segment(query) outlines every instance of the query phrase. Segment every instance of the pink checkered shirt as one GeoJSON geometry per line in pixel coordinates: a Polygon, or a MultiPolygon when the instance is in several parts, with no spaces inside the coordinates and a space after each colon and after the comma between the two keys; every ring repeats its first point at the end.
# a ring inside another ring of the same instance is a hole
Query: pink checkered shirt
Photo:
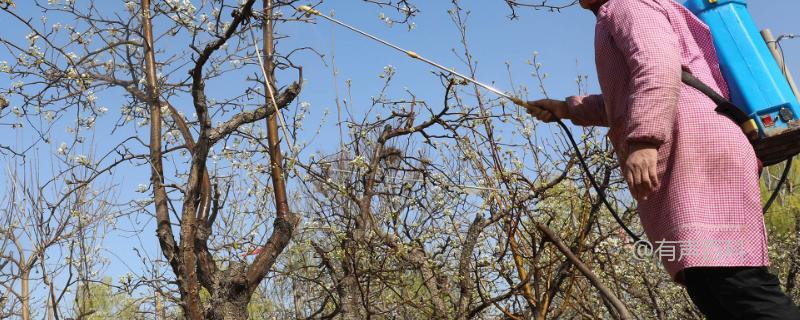
{"type": "Polygon", "coordinates": [[[610,0],[598,10],[595,39],[596,63],[602,94],[567,98],[574,124],[609,127],[608,135],[622,164],[626,160],[627,145],[633,142],[648,142],[658,145],[658,174],[660,186],[647,200],[638,202],[639,215],[648,238],[660,251],[661,261],[674,280],[681,269],[694,266],[768,266],[767,236],[760,207],[759,164],[752,148],[738,126],[732,121],[714,111],[715,104],[703,94],[681,83],[682,66],[711,87],[727,97],[727,84],[722,77],[709,29],[690,12],[673,0],[610,0]]]}

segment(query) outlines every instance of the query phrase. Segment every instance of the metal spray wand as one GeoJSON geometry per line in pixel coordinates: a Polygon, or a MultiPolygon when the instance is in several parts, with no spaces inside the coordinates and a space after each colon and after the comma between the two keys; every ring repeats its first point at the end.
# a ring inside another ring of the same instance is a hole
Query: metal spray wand
{"type": "Polygon", "coordinates": [[[398,46],[361,30],[339,20],[324,14],[317,10],[307,5],[297,7],[298,11],[303,12],[308,16],[314,15],[319,16],[334,23],[344,27],[378,42],[399,51],[404,53],[410,57],[419,60],[439,69],[456,76],[481,87],[494,93],[501,97],[505,98],[520,106],[527,108],[531,107],[522,100],[503,92],[498,89],[456,71],[454,69],[448,68],[436,62],[421,56],[417,53],[413,51],[404,49],[398,46]]]}

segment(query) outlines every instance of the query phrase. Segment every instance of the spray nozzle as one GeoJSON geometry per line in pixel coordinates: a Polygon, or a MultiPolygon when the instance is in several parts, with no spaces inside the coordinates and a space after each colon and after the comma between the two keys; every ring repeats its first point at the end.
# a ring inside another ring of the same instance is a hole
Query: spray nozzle
{"type": "Polygon", "coordinates": [[[297,8],[297,11],[302,12],[304,12],[306,16],[316,15],[320,15],[321,13],[317,10],[316,10],[311,7],[307,5],[302,5],[297,8]]]}

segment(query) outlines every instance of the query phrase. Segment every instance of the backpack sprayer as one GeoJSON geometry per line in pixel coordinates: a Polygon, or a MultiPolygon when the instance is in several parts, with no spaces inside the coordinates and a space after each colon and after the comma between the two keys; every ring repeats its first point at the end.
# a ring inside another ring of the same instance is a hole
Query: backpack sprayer
{"type": "MultiPolygon", "coordinates": [[[[767,211],[786,177],[792,156],[800,152],[800,120],[797,113],[800,109],[800,104],[794,96],[776,61],[769,57],[770,52],[763,41],[755,40],[756,28],[746,9],[745,0],[689,0],[685,5],[711,27],[725,77],[731,88],[732,104],[685,71],[682,81],[706,94],[719,105],[717,110],[724,113],[740,124],[744,133],[750,137],[762,162],[767,166],[788,159],[787,166],[779,184],[763,210],[767,211]]],[[[522,100],[424,57],[413,51],[407,50],[327,15],[309,6],[302,5],[296,9],[308,16],[318,16],[403,53],[411,58],[419,60],[445,72],[472,83],[527,109],[532,107],[522,100]]],[[[587,177],[604,204],[616,221],[636,244],[641,239],[627,227],[609,202],[590,170],[570,130],[560,119],[556,118],[556,122],[566,134],[587,177]]]]}
{"type": "Polygon", "coordinates": [[[766,43],[776,43],[768,29],[760,33],[747,9],[746,0],[688,0],[683,4],[709,27],[716,47],[722,73],[729,86],[731,99],[728,101],[697,80],[687,82],[685,72],[683,81],[703,92],[718,104],[717,111],[724,113],[739,124],[752,143],[757,156],[764,166],[769,166],[786,160],[786,165],[775,189],[763,209],[765,213],[775,199],[788,176],[793,157],[800,152],[800,120],[797,115],[800,110],[800,93],[785,65],[781,54],[769,48],[766,43]],[[777,64],[781,59],[781,67],[777,64]]]}
{"type": "Polygon", "coordinates": [[[684,5],[709,26],[719,58],[721,69],[730,89],[731,102],[745,118],[729,114],[732,118],[740,124],[745,134],[750,138],[758,157],[766,167],[788,159],[800,152],[800,103],[795,95],[800,95],[794,85],[778,64],[776,57],[767,46],[767,41],[774,41],[762,37],[747,9],[746,0],[688,0],[684,5]]]}

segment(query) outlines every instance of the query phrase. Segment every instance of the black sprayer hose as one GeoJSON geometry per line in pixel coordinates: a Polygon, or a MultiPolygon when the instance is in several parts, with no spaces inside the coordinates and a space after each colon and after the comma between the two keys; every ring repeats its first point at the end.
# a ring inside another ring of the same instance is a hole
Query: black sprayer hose
{"type": "MultiPolygon", "coordinates": [[[[575,141],[571,131],[560,119],[556,118],[557,123],[565,133],[573,148],[584,172],[603,203],[612,215],[615,220],[632,239],[633,239],[634,243],[641,241],[640,237],[633,233],[625,224],[614,208],[610,204],[605,194],[604,189],[601,189],[585,160],[576,141],[575,141]]],[[[786,163],[783,172],[774,190],[762,210],[765,215],[776,199],[783,185],[786,181],[792,165],[793,156],[786,160],[786,163]]]]}
{"type": "Polygon", "coordinates": [[[763,208],[763,214],[766,214],[768,210],[771,206],[778,195],[783,185],[787,179],[793,161],[793,157],[790,157],[786,162],[783,172],[779,180],[775,189],[766,203],[763,208]]]}
{"type": "Polygon", "coordinates": [[[604,189],[601,189],[585,160],[576,141],[575,140],[570,129],[559,119],[555,118],[557,123],[564,131],[574,150],[583,170],[599,197],[616,221],[633,240],[637,244],[641,239],[628,228],[616,211],[611,205],[606,197],[604,189]]]}
{"type": "MultiPolygon", "coordinates": [[[[617,222],[629,236],[633,239],[634,243],[640,242],[641,238],[631,231],[624,223],[619,215],[609,202],[605,194],[605,190],[600,187],[591,171],[582,154],[578,145],[573,136],[571,131],[560,119],[556,118],[555,120],[565,133],[573,148],[585,174],[598,194],[598,196],[617,222]]],[[[786,181],[792,165],[793,156],[786,160],[786,163],[784,169],[775,189],[762,209],[764,214],[765,214],[774,202],[782,187],[786,181]]]]}

